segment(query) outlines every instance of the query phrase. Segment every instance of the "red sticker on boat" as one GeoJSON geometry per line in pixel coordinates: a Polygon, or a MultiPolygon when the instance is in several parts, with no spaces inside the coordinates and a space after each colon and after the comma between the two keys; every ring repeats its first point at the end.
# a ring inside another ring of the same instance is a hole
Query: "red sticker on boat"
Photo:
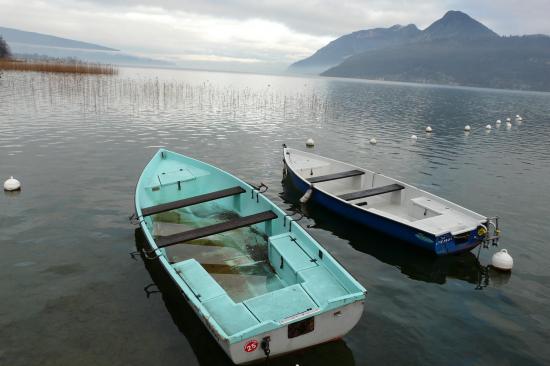
{"type": "Polygon", "coordinates": [[[253,341],[250,341],[244,345],[244,351],[249,353],[255,351],[258,347],[258,342],[255,340],[251,340],[253,341]]]}

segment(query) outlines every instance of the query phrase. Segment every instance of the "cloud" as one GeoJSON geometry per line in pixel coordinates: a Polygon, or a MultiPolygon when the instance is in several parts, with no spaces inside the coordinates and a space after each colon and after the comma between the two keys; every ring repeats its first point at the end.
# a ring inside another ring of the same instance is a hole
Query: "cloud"
{"type": "Polygon", "coordinates": [[[279,69],[284,69],[288,63],[307,56],[330,41],[330,37],[316,36],[294,31],[284,24],[261,18],[236,19],[211,15],[139,5],[128,5],[118,4],[106,7],[98,3],[51,1],[47,3],[36,1],[22,3],[0,0],[0,6],[3,10],[0,19],[2,25],[101,44],[141,55],[178,61],[193,60],[218,61],[248,64],[254,63],[279,64],[279,69]]]}
{"type": "MultiPolygon", "coordinates": [[[[357,30],[378,26],[389,26],[397,23],[408,24],[413,21],[427,25],[440,16],[445,12],[445,1],[429,0],[414,0],[414,10],[411,9],[411,2],[404,0],[371,0],[367,1],[355,0],[348,1],[334,0],[280,0],[276,1],[268,0],[204,0],[200,1],[192,0],[160,0],[155,2],[155,6],[171,11],[180,11],[242,21],[253,18],[268,20],[282,24],[295,31],[308,34],[334,37],[357,30]]],[[[147,6],[150,2],[143,0],[75,0],[82,3],[91,2],[112,8],[123,7],[147,6]]]]}
{"type": "MultiPolygon", "coordinates": [[[[154,5],[170,11],[177,10],[223,18],[242,20],[253,18],[267,19],[279,23],[284,24],[292,30],[313,35],[337,36],[361,29],[376,27],[386,27],[396,24],[416,23],[421,28],[426,27],[449,10],[461,10],[496,27],[497,31],[505,34],[550,33],[550,24],[547,20],[550,9],[550,2],[546,0],[529,0],[528,5],[525,1],[515,0],[417,0],[413,2],[407,0],[260,0],[157,0],[154,5]]],[[[108,7],[129,7],[151,4],[145,0],[75,0],[81,2],[93,2],[108,7]]]]}

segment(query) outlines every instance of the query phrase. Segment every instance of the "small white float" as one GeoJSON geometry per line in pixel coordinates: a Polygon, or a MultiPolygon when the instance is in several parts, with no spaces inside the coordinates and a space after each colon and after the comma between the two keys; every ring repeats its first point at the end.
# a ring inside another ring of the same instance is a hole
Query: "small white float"
{"type": "Polygon", "coordinates": [[[513,267],[513,259],[506,249],[503,249],[498,252],[495,253],[492,258],[492,266],[500,270],[505,271],[511,271],[513,267]]]}
{"type": "Polygon", "coordinates": [[[315,144],[313,139],[312,138],[308,138],[306,141],[306,146],[309,147],[314,147],[315,144]]]}
{"type": "Polygon", "coordinates": [[[465,133],[466,132],[469,132],[471,129],[470,125],[466,125],[464,128],[465,133]]]}
{"type": "Polygon", "coordinates": [[[4,190],[7,191],[17,191],[21,189],[21,185],[20,181],[16,179],[12,176],[4,182],[4,190]]]}
{"type": "Polygon", "coordinates": [[[369,142],[371,145],[375,145],[377,142],[376,138],[372,137],[374,138],[371,138],[369,142]]]}
{"type": "Polygon", "coordinates": [[[427,133],[431,133],[432,132],[432,128],[429,126],[427,126],[425,130],[427,133]]]}

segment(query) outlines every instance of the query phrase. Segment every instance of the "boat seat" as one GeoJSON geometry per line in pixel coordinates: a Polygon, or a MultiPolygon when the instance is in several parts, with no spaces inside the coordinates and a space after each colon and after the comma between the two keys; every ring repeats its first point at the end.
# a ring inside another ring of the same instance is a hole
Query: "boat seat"
{"type": "Polygon", "coordinates": [[[197,204],[243,193],[246,191],[241,187],[237,186],[213,192],[192,197],[158,205],[145,208],[142,209],[142,215],[143,217],[164,212],[197,204]]]}
{"type": "Polygon", "coordinates": [[[450,210],[450,208],[442,203],[428,198],[423,196],[419,196],[421,197],[412,198],[411,200],[412,204],[431,211],[437,214],[443,214],[446,210],[450,210]]]}
{"type": "Polygon", "coordinates": [[[392,192],[399,191],[405,188],[405,187],[399,184],[392,184],[384,186],[378,187],[370,189],[354,192],[349,193],[338,196],[340,198],[347,201],[379,195],[392,192]]]}
{"type": "Polygon", "coordinates": [[[323,182],[340,179],[356,176],[362,175],[366,173],[365,172],[358,170],[350,170],[352,171],[348,171],[337,173],[324,175],[311,177],[306,179],[311,183],[318,183],[323,182]]]}
{"type": "Polygon", "coordinates": [[[297,272],[304,269],[318,266],[315,260],[302,249],[296,239],[289,233],[286,233],[275,236],[269,238],[269,258],[278,275],[288,283],[297,283],[297,272]]]}
{"type": "Polygon", "coordinates": [[[159,248],[167,247],[176,244],[197,239],[248,226],[277,218],[277,214],[270,210],[259,213],[243,217],[233,220],[195,229],[186,231],[176,234],[157,238],[156,243],[159,248]]]}
{"type": "Polygon", "coordinates": [[[333,299],[348,295],[348,292],[324,266],[318,266],[312,268],[304,269],[299,272],[299,278],[303,281],[302,286],[319,306],[323,306],[333,299]]]}
{"type": "Polygon", "coordinates": [[[309,312],[316,311],[318,307],[300,284],[296,284],[243,301],[245,305],[260,322],[275,320],[284,323],[299,314],[309,312]]]}
{"type": "Polygon", "coordinates": [[[212,299],[227,293],[202,266],[201,264],[194,259],[189,259],[173,265],[173,267],[180,276],[190,288],[198,299],[202,302],[212,299]]]}
{"type": "Polygon", "coordinates": [[[203,304],[211,315],[224,331],[229,336],[240,332],[260,323],[242,303],[236,303],[226,294],[222,295],[203,302],[203,304]]]}

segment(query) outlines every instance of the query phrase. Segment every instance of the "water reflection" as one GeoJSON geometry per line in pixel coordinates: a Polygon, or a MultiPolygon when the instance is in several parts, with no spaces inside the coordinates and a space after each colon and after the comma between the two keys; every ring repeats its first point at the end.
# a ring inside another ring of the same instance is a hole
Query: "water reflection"
{"type": "Polygon", "coordinates": [[[20,195],[21,194],[21,190],[13,191],[8,191],[4,190],[4,195],[8,197],[16,197],[20,195]]]}
{"type": "Polygon", "coordinates": [[[419,249],[399,240],[364,226],[355,224],[332,213],[321,206],[311,201],[305,204],[299,204],[300,194],[292,185],[288,178],[282,181],[283,189],[280,197],[287,203],[291,204],[290,211],[299,211],[316,222],[309,227],[327,230],[337,237],[346,241],[355,249],[372,256],[383,262],[399,268],[403,274],[412,279],[431,283],[444,284],[450,279],[455,279],[474,284],[476,289],[481,289],[488,286],[492,281],[496,286],[507,284],[510,275],[482,265],[478,258],[478,251],[462,253],[457,255],[438,257],[419,249]]]}
{"type": "MultiPolygon", "coordinates": [[[[160,291],[164,303],[174,322],[180,331],[187,339],[200,365],[234,365],[215,341],[189,305],[183,298],[179,289],[173,282],[158,261],[154,261],[143,259],[145,266],[156,286],[160,291]]],[[[306,365],[310,364],[321,365],[356,365],[352,352],[342,339],[331,342],[316,346],[287,355],[270,359],[264,363],[271,365],[306,365]]],[[[146,246],[146,239],[139,227],[135,232],[135,244],[138,251],[146,246]]],[[[154,299],[155,290],[148,286],[143,297],[154,299]]]]}

